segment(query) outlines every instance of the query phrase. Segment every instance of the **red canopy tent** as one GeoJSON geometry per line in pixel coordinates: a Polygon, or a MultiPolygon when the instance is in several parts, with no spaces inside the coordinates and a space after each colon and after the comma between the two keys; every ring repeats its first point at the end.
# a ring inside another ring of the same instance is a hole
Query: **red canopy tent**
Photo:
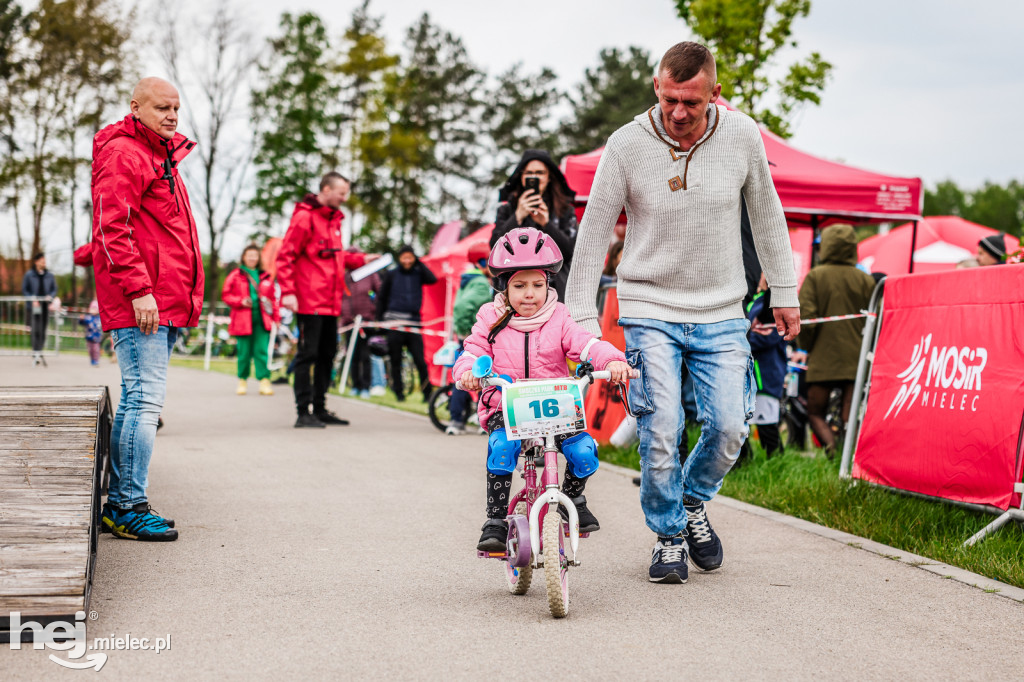
{"type": "MultiPolygon", "coordinates": [[[[877,222],[919,220],[923,196],[921,179],[882,175],[819,158],[796,149],[774,134],[762,128],[761,132],[773,180],[790,226],[820,228],[835,222],[877,222]]],[[[577,201],[586,202],[603,148],[584,154],[564,157],[561,167],[569,184],[577,193],[577,201]]],[[[810,249],[813,236],[808,239],[806,233],[791,231],[794,253],[799,261],[796,265],[801,280],[811,264],[810,249]]],[[[719,98],[718,103],[734,110],[725,99],[719,98]]]]}
{"type": "MultiPolygon", "coordinates": [[[[978,241],[998,231],[955,216],[937,216],[925,218],[919,221],[913,259],[915,273],[936,272],[955,269],[957,263],[976,254],[978,241]]],[[[911,243],[913,239],[913,225],[908,223],[895,228],[887,234],[867,238],[858,245],[858,259],[868,270],[889,275],[907,274],[909,270],[911,243]]],[[[1019,248],[1019,241],[1011,236],[1003,236],[1008,253],[1012,253],[1019,248]]]]}
{"type": "Polygon", "coordinates": [[[480,242],[488,244],[494,224],[490,224],[477,230],[462,240],[424,256],[421,260],[438,278],[438,283],[424,288],[421,315],[422,321],[427,322],[443,318],[444,322],[438,322],[427,327],[431,331],[444,332],[444,336],[433,334],[424,335],[425,357],[429,364],[431,384],[439,385],[441,380],[442,367],[433,364],[432,359],[434,354],[443,344],[446,339],[452,338],[451,319],[456,294],[459,288],[461,276],[467,269],[469,247],[480,242]]]}

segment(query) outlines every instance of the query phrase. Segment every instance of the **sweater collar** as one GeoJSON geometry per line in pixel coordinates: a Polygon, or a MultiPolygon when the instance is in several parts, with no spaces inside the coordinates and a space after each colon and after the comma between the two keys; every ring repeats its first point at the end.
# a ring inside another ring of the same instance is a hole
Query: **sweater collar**
{"type": "Polygon", "coordinates": [[[705,132],[697,142],[687,151],[683,151],[675,140],[669,137],[664,125],[660,104],[656,104],[643,114],[637,116],[634,120],[640,123],[643,128],[666,145],[676,154],[685,154],[705,142],[715,131],[719,122],[720,113],[717,105],[709,102],[706,115],[708,120],[708,124],[705,132]]]}

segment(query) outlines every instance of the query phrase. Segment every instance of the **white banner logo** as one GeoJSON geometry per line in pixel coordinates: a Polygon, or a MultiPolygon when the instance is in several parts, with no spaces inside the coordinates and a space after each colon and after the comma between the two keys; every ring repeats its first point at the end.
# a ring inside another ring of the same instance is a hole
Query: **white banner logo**
{"type": "Polygon", "coordinates": [[[960,347],[956,346],[932,347],[932,335],[928,334],[914,347],[909,367],[897,376],[903,382],[885,417],[896,416],[904,409],[909,410],[920,399],[920,407],[967,411],[976,411],[982,385],[981,381],[982,373],[987,363],[987,350],[983,348],[960,347]]]}

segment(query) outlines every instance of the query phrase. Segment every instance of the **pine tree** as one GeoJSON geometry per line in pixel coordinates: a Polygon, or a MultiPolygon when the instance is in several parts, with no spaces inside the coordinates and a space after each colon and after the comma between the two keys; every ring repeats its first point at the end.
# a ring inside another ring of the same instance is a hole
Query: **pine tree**
{"type": "Polygon", "coordinates": [[[257,134],[255,197],[248,203],[258,214],[260,224],[267,230],[284,214],[287,205],[300,199],[307,192],[316,190],[319,178],[324,172],[334,169],[338,162],[336,141],[345,116],[339,107],[341,88],[335,77],[337,66],[330,57],[332,50],[326,28],[318,15],[308,12],[298,15],[283,13],[280,23],[281,35],[270,40],[272,54],[267,61],[259,66],[259,81],[266,85],[252,91],[253,112],[252,118],[257,134]]]}

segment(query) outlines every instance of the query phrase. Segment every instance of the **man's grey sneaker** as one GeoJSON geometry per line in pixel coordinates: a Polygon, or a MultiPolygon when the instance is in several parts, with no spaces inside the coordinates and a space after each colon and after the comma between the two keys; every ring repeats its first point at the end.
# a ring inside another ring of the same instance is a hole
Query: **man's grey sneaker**
{"type": "Polygon", "coordinates": [[[649,570],[649,581],[654,582],[676,584],[686,583],[688,576],[686,543],[682,535],[671,538],[659,537],[652,552],[652,558],[649,570]]]}
{"type": "Polygon", "coordinates": [[[466,428],[464,423],[459,423],[452,421],[446,429],[445,434],[450,435],[457,436],[466,434],[466,428]]]}
{"type": "Polygon", "coordinates": [[[724,557],[722,543],[713,529],[708,519],[704,502],[690,498],[686,498],[683,503],[687,513],[687,531],[689,550],[689,558],[695,567],[703,571],[711,571],[721,567],[724,557]]]}

